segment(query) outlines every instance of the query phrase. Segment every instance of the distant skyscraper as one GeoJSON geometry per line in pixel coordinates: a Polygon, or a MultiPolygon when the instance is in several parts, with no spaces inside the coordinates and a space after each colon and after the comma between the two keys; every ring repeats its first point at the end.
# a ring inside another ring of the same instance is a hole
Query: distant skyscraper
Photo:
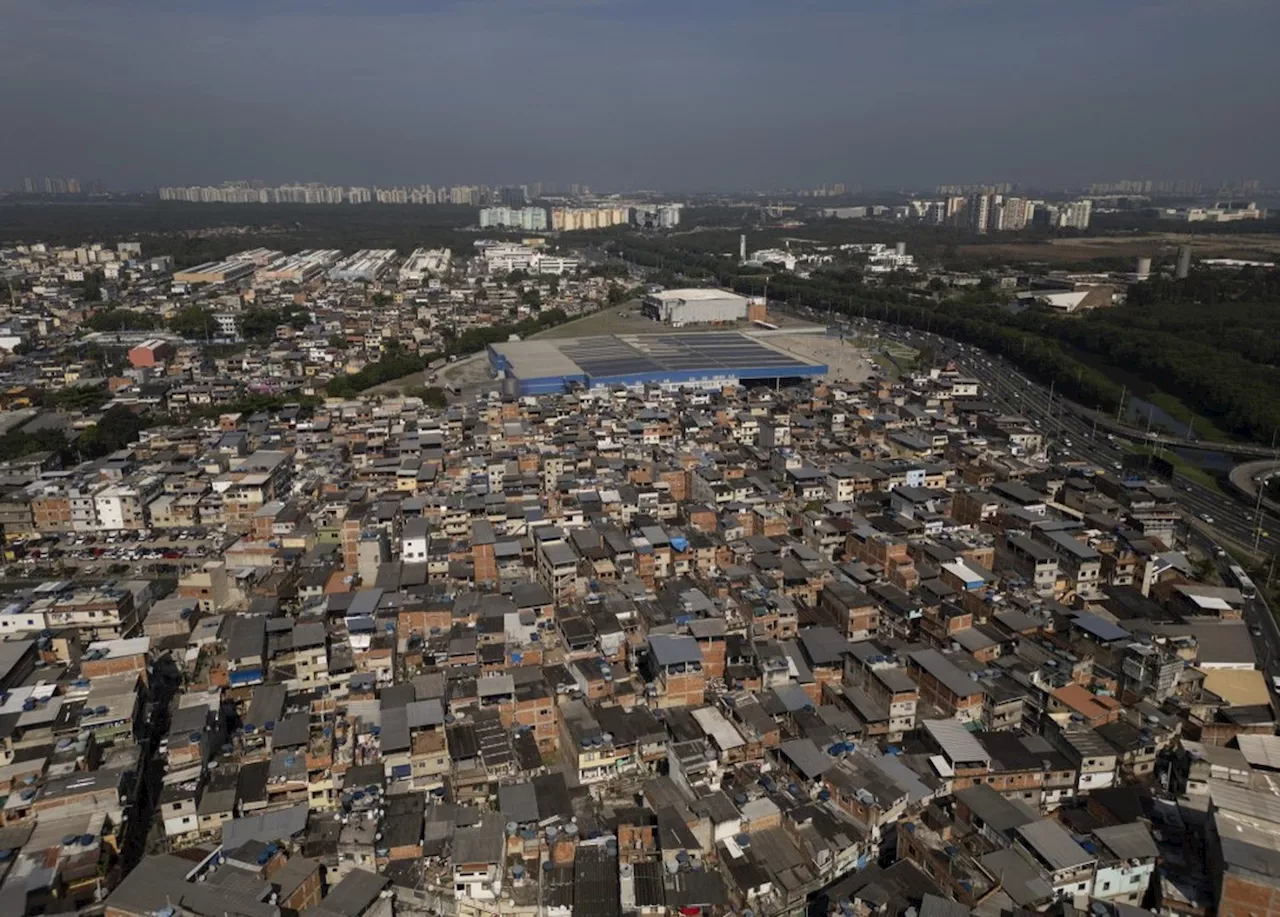
{"type": "Polygon", "coordinates": [[[990,226],[991,212],[993,200],[991,195],[979,192],[971,195],[967,205],[969,227],[971,231],[979,234],[987,232],[990,226]]]}
{"type": "Polygon", "coordinates": [[[999,228],[1004,231],[1020,231],[1026,228],[1027,222],[1028,201],[1019,197],[1005,197],[1001,203],[999,219],[1000,223],[999,228]]]}
{"type": "Polygon", "coordinates": [[[500,189],[498,196],[498,202],[502,207],[513,208],[522,208],[527,202],[525,189],[522,187],[504,187],[500,189]]]}
{"type": "Polygon", "coordinates": [[[71,194],[80,194],[81,188],[79,181],[75,178],[67,179],[67,192],[71,194]]]}
{"type": "Polygon", "coordinates": [[[1090,224],[1092,207],[1092,200],[1083,199],[1064,204],[1060,211],[1060,226],[1064,228],[1072,228],[1081,230],[1088,229],[1090,224]]]}
{"type": "Polygon", "coordinates": [[[36,184],[35,179],[27,176],[24,180],[24,191],[27,193],[34,193],[36,190],[36,184]]]}

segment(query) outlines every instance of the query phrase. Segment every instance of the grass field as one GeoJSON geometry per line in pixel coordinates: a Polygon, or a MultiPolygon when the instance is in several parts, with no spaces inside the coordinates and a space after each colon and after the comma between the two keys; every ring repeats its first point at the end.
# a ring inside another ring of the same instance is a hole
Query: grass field
{"type": "Polygon", "coordinates": [[[958,245],[957,254],[967,257],[994,261],[1011,260],[1049,262],[1059,264],[1089,261],[1096,258],[1174,256],[1179,245],[1191,244],[1194,258],[1215,257],[1235,257],[1257,260],[1280,260],[1280,236],[1265,233],[1239,234],[1149,233],[1047,240],[1035,242],[1020,242],[958,245]]]}
{"type": "Polygon", "coordinates": [[[1131,454],[1148,456],[1155,455],[1162,459],[1170,462],[1176,472],[1182,476],[1216,492],[1225,494],[1217,478],[1211,473],[1188,462],[1180,456],[1168,449],[1156,450],[1149,446],[1133,445],[1128,450],[1131,454]]]}

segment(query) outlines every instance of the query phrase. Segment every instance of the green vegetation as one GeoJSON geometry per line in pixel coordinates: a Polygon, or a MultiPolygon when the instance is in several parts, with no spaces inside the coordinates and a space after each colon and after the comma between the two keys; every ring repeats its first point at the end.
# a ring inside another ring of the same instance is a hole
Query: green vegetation
{"type": "Polygon", "coordinates": [[[215,326],[213,314],[210,310],[198,306],[192,305],[179,310],[169,321],[170,330],[188,340],[207,340],[213,337],[215,326]]]}
{"type": "Polygon", "coordinates": [[[1156,449],[1149,446],[1136,444],[1128,447],[1127,451],[1131,454],[1150,457],[1157,457],[1170,464],[1174,472],[1207,488],[1223,493],[1222,488],[1217,478],[1210,472],[1191,463],[1176,453],[1168,449],[1156,449]]]}
{"type": "Polygon", "coordinates": [[[444,408],[447,404],[446,392],[441,388],[437,387],[416,386],[404,389],[404,396],[421,398],[427,406],[439,409],[444,408]]]}
{"type": "Polygon", "coordinates": [[[300,407],[300,416],[305,418],[313,415],[315,407],[322,403],[322,399],[316,396],[294,395],[275,395],[256,394],[245,396],[235,401],[213,405],[203,405],[190,409],[185,415],[191,418],[202,418],[215,419],[223,414],[232,413],[254,414],[261,412],[274,413],[286,407],[295,406],[300,407]]]}
{"type": "Polygon", "coordinates": [[[542,330],[564,323],[569,318],[563,310],[558,308],[541,311],[537,316],[517,322],[470,329],[453,339],[446,348],[446,354],[453,356],[464,356],[484,350],[489,344],[498,343],[508,340],[512,334],[525,338],[542,330]]]}
{"type": "Polygon", "coordinates": [[[115,406],[104,413],[99,422],[84,429],[76,440],[70,441],[62,430],[47,428],[31,433],[17,430],[0,437],[0,460],[10,460],[40,452],[51,451],[61,453],[66,461],[90,460],[108,455],[134,442],[141,431],[151,425],[151,418],[135,413],[125,406],[115,406]]]}
{"type": "Polygon", "coordinates": [[[62,389],[49,395],[47,399],[47,406],[57,410],[87,412],[91,413],[98,410],[112,399],[112,394],[104,387],[86,387],[70,387],[62,389]]]}
{"type": "Polygon", "coordinates": [[[267,342],[273,338],[277,327],[281,325],[288,325],[297,330],[305,328],[310,322],[310,313],[304,306],[289,305],[278,309],[255,308],[246,311],[239,317],[240,334],[247,340],[258,342],[267,342]]]}
{"type": "Polygon", "coordinates": [[[1172,432],[1185,433],[1189,427],[1191,432],[1196,438],[1222,441],[1228,441],[1234,438],[1207,418],[1190,410],[1181,400],[1165,392],[1156,391],[1149,393],[1146,397],[1154,406],[1179,422],[1181,428],[1172,432]]]}
{"type": "MultiPolygon", "coordinates": [[[[401,351],[398,342],[392,342],[386,355],[379,361],[369,364],[356,373],[334,378],[326,386],[327,394],[336,397],[351,397],[367,389],[425,370],[429,363],[442,355],[438,353],[412,354],[401,351]]],[[[460,335],[444,335],[448,341],[443,356],[466,356],[483,350],[490,344],[508,340],[512,334],[524,337],[566,321],[568,316],[560,308],[541,311],[536,318],[530,318],[514,324],[506,324],[470,329],[460,335]]]]}
{"type": "Polygon", "coordinates": [[[1195,429],[1202,437],[1223,433],[1268,443],[1280,424],[1280,272],[1246,270],[1230,274],[1197,271],[1184,281],[1157,279],[1135,288],[1128,304],[1068,318],[1034,308],[1015,315],[1001,306],[1006,294],[985,288],[948,298],[944,292],[867,281],[853,269],[820,270],[807,278],[742,269],[733,258],[718,254],[730,234],[711,231],[671,240],[632,235],[610,239],[609,248],[633,263],[672,274],[678,280],[724,285],[744,294],[762,294],[767,283],[769,299],[841,314],[868,317],[938,333],[1001,354],[1039,382],[1056,384],[1057,390],[1082,404],[1116,410],[1124,387],[1117,378],[1128,372],[1172,398],[1202,419],[1195,429]]]}
{"type": "MultiPolygon", "coordinates": [[[[307,248],[337,248],[348,252],[363,248],[395,248],[405,254],[418,247],[451,247],[456,259],[471,257],[474,233],[461,232],[462,227],[476,223],[476,208],[464,206],[324,205],[279,204],[257,205],[202,204],[152,201],[139,202],[68,204],[49,205],[42,202],[0,203],[0,241],[42,240],[55,245],[77,245],[89,237],[110,244],[120,241],[141,241],[145,257],[171,255],[179,268],[224,258],[236,252],[260,246],[292,253],[307,248]]],[[[491,237],[517,239],[522,234],[491,232],[491,237]]]]}
{"type": "Polygon", "coordinates": [[[329,395],[337,397],[351,397],[364,390],[423,370],[431,360],[436,358],[435,354],[418,355],[394,350],[377,362],[370,363],[356,373],[336,377],[328,382],[326,389],[329,395]]]}
{"type": "Polygon", "coordinates": [[[156,316],[124,308],[112,307],[94,313],[87,318],[84,324],[91,331],[108,332],[143,330],[155,330],[161,326],[161,320],[156,316]]]}

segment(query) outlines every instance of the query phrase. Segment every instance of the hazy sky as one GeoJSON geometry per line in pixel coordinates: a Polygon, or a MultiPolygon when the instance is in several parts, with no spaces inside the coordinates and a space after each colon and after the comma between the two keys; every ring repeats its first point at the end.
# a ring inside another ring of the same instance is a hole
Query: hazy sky
{"type": "Polygon", "coordinates": [[[606,188],[724,189],[813,185],[838,181],[876,188],[1003,180],[1051,185],[1131,177],[1280,179],[1280,0],[457,0],[0,0],[0,187],[47,175],[100,178],[117,189],[250,178],[359,184],[576,181],[606,188]]]}

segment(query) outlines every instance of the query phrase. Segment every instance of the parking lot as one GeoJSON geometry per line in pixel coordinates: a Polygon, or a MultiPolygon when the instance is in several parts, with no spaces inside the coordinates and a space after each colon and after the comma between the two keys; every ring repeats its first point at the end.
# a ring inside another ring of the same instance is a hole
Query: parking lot
{"type": "Polygon", "coordinates": [[[89,570],[98,566],[106,567],[115,564],[180,567],[200,565],[205,559],[220,556],[227,540],[226,536],[202,527],[187,527],[150,530],[46,535],[15,546],[20,566],[31,567],[39,565],[60,564],[89,570]]]}

